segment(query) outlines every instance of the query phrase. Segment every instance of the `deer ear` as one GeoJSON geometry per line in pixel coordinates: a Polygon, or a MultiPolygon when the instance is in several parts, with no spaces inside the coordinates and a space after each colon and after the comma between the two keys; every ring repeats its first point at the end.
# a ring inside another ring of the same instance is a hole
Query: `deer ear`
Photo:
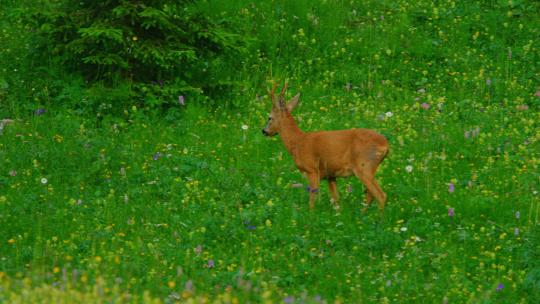
{"type": "Polygon", "coordinates": [[[292,98],[288,102],[286,107],[289,112],[292,112],[295,107],[296,107],[299,101],[300,93],[298,93],[292,98]]]}

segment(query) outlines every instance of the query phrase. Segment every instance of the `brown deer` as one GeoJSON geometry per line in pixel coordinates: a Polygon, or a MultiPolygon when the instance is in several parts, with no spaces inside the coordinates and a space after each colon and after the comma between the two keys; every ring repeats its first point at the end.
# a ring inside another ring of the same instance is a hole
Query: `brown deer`
{"type": "Polygon", "coordinates": [[[332,199],[336,208],[339,208],[336,181],[336,177],[347,177],[354,174],[366,188],[366,201],[367,205],[361,212],[365,212],[372,202],[373,198],[377,199],[379,210],[383,212],[387,196],[380,187],[374,177],[378,167],[389,151],[389,145],[387,139],[382,135],[372,130],[366,129],[356,129],[329,131],[303,132],[297,125],[291,113],[298,103],[300,94],[296,95],[286,103],[284,95],[287,89],[288,83],[286,82],[277,99],[274,95],[277,85],[274,81],[273,87],[269,94],[272,100],[272,107],[267,124],[262,131],[264,135],[271,136],[280,135],[286,149],[291,154],[298,169],[307,177],[309,184],[309,206],[313,210],[321,179],[327,179],[332,199]]]}

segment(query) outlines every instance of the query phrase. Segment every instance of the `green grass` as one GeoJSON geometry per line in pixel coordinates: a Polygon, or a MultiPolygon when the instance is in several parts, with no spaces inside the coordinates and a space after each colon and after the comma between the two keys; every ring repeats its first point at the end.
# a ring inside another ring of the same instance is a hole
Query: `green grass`
{"type": "MultiPolygon", "coordinates": [[[[143,109],[126,108],[124,116],[98,119],[55,104],[41,84],[51,80],[30,80],[7,69],[0,73],[0,118],[18,118],[0,137],[0,302],[173,302],[177,301],[260,302],[318,302],[535,303],[540,299],[540,173],[540,100],[537,2],[531,1],[415,1],[322,1],[314,5],[309,1],[270,1],[259,4],[236,0],[233,6],[208,1],[200,7],[217,18],[237,18],[239,32],[258,39],[242,70],[223,74],[244,84],[209,106],[190,101],[165,115],[155,115],[143,109]],[[374,207],[362,216],[363,186],[354,178],[338,180],[342,209],[337,213],[332,207],[324,183],[314,211],[309,211],[306,189],[290,187],[297,182],[307,185],[278,138],[266,138],[260,133],[271,105],[265,95],[271,79],[290,79],[290,94],[303,93],[295,114],[303,131],[363,127],[375,129],[389,137],[391,149],[377,176],[389,199],[383,219],[374,207]],[[39,107],[48,109],[43,115],[30,114],[39,107]]],[[[16,43],[13,24],[2,24],[2,39],[16,43]]],[[[9,65],[10,52],[0,53],[1,62],[9,65]]]]}

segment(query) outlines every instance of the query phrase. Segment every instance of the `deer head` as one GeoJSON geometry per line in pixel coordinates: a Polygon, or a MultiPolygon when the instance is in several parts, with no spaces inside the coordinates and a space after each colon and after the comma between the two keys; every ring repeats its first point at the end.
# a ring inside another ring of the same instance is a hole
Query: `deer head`
{"type": "Polygon", "coordinates": [[[277,83],[274,81],[272,89],[269,93],[272,103],[272,109],[269,115],[267,124],[262,131],[265,136],[274,136],[280,133],[284,119],[288,118],[293,109],[295,108],[299,101],[300,93],[299,93],[292,98],[285,104],[285,98],[284,96],[288,86],[286,81],[277,99],[275,96],[275,91],[277,87],[277,83]]]}

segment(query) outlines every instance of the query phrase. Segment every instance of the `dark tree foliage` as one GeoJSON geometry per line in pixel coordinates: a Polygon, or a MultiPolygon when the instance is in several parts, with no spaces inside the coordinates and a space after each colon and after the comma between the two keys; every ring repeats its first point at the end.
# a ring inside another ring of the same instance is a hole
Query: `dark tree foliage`
{"type": "Polygon", "coordinates": [[[221,80],[213,74],[213,69],[223,69],[224,62],[234,65],[233,56],[243,50],[242,41],[221,22],[211,20],[197,10],[196,1],[190,0],[107,0],[103,1],[77,0],[46,0],[24,12],[25,18],[34,31],[36,39],[36,54],[75,73],[81,73],[88,83],[98,83],[109,87],[129,83],[139,97],[153,100],[167,98],[171,100],[172,95],[188,92],[199,93],[220,86],[221,80]]]}

